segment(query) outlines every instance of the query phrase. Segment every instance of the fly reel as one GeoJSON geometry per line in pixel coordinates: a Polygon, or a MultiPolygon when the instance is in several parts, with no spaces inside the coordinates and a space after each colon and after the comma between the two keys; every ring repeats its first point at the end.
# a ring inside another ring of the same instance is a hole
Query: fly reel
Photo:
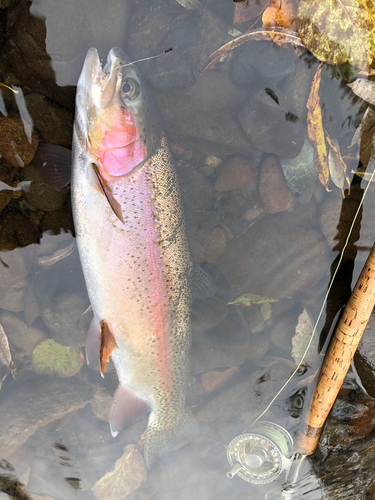
{"type": "Polygon", "coordinates": [[[288,469],[291,463],[291,459],[293,452],[293,441],[290,433],[280,426],[271,422],[261,422],[252,426],[249,433],[242,434],[233,439],[228,446],[227,457],[232,469],[227,474],[227,478],[233,478],[236,474],[244,480],[251,483],[258,484],[263,484],[271,482],[277,478],[283,470],[288,469]]]}

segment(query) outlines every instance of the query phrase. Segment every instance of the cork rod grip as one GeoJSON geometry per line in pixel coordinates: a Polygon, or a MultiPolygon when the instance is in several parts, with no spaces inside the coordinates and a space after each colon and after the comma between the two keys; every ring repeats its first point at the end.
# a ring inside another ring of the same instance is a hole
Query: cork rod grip
{"type": "Polygon", "coordinates": [[[340,389],[374,306],[375,302],[375,244],[374,244],[338,324],[324,359],[310,409],[304,423],[304,428],[297,441],[297,451],[304,455],[310,455],[315,452],[323,426],[340,389]]]}

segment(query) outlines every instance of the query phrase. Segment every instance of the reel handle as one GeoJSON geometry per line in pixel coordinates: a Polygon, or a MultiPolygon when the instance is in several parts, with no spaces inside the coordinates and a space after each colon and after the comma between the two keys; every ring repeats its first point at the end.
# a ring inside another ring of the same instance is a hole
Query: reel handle
{"type": "Polygon", "coordinates": [[[343,382],[367,323],[375,304],[375,244],[374,244],[341,317],[334,334],[324,359],[312,400],[312,404],[304,422],[304,426],[296,444],[296,451],[303,455],[312,455],[316,449],[324,423],[332,407],[343,382]]]}

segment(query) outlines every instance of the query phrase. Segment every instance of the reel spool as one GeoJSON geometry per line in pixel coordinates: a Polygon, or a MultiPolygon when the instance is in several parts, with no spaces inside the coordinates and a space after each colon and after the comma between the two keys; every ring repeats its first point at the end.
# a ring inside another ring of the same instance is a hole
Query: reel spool
{"type": "Polygon", "coordinates": [[[293,441],[290,433],[280,426],[271,422],[261,422],[252,426],[249,433],[240,435],[233,439],[228,446],[227,457],[232,469],[227,474],[227,478],[233,478],[236,474],[244,480],[251,483],[258,484],[263,484],[271,482],[277,478],[280,474],[290,466],[293,453],[293,441]]]}

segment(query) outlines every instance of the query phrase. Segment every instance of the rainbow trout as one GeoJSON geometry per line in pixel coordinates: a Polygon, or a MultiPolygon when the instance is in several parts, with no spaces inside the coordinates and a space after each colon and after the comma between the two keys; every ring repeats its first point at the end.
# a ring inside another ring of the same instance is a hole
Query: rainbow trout
{"type": "Polygon", "coordinates": [[[110,355],[114,363],[119,381],[110,412],[110,428],[114,436],[124,427],[133,423],[144,413],[150,412],[144,443],[145,462],[148,467],[179,438],[196,430],[192,413],[184,406],[189,364],[192,263],[188,248],[178,182],[168,146],[153,102],[140,74],[121,49],[113,48],[109,53],[106,66],[102,69],[96,49],[90,48],[87,54],[77,88],[73,149],[72,200],[77,243],[88,292],[94,314],[86,345],[87,357],[92,357],[96,344],[100,350],[100,363],[102,376],[110,355]]]}

